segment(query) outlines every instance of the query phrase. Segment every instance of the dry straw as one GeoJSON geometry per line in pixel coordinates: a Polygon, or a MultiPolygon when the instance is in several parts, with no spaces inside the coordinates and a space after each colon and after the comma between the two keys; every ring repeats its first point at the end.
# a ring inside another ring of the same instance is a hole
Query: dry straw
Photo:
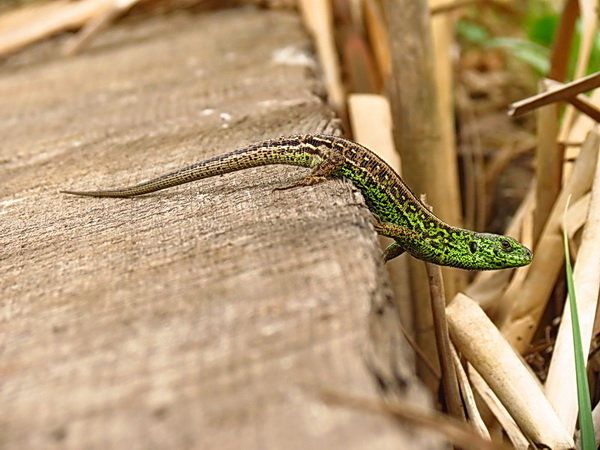
{"type": "Polygon", "coordinates": [[[553,449],[568,449],[573,447],[574,443],[546,398],[537,380],[523,364],[521,360],[476,302],[464,295],[458,294],[447,309],[449,330],[453,341],[459,350],[489,385],[522,430],[535,444],[542,444],[553,449]]]}
{"type": "MultiPolygon", "coordinates": [[[[577,302],[577,307],[581,330],[581,337],[584,355],[588,355],[591,343],[600,289],[600,164],[597,164],[592,193],[585,226],[573,273],[577,302]]],[[[577,419],[578,408],[576,392],[576,384],[571,321],[569,304],[566,302],[548,374],[546,385],[546,393],[566,428],[569,432],[574,432],[577,419]]]]}

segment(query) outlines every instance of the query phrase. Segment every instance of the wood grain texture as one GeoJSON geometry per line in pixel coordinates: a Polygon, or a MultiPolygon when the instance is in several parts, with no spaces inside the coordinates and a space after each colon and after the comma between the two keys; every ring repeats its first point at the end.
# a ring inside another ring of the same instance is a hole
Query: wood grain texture
{"type": "Polygon", "coordinates": [[[372,397],[379,395],[372,374],[376,374],[389,399],[405,399],[425,408],[428,402],[412,372],[413,361],[401,333],[369,217],[360,194],[349,183],[334,181],[312,188],[272,192],[273,187],[288,184],[305,173],[302,169],[279,167],[253,169],[134,199],[84,199],[58,195],[58,189],[107,187],[135,182],[253,141],[284,134],[337,131],[329,109],[320,98],[309,43],[295,15],[242,9],[203,16],[175,15],[136,24],[125,24],[103,33],[82,56],[54,60],[60,38],[7,60],[0,68],[0,286],[0,399],[0,447],[10,449],[47,448],[182,448],[254,449],[337,448],[352,449],[441,448],[433,437],[378,416],[329,406],[318,399],[314,391],[325,388],[372,397]]]}

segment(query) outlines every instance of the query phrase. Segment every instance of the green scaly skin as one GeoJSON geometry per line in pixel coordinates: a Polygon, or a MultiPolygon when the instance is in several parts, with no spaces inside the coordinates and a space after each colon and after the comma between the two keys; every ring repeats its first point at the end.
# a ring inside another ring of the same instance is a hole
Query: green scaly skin
{"type": "Polygon", "coordinates": [[[375,229],[381,234],[391,237],[396,241],[384,251],[384,260],[389,260],[406,251],[416,258],[436,264],[474,270],[490,270],[517,267],[529,264],[532,259],[531,251],[510,237],[472,231],[451,226],[438,218],[414,195],[399,176],[382,160],[368,149],[345,138],[325,135],[305,135],[276,139],[250,145],[241,149],[209,159],[130,187],[109,190],[87,191],[62,191],[69,194],[100,197],[129,197],[145,194],[189,182],[248,168],[273,164],[284,164],[312,168],[312,173],[294,185],[276,189],[285,189],[316,184],[335,177],[342,177],[352,182],[362,193],[369,209],[376,217],[375,229]]]}

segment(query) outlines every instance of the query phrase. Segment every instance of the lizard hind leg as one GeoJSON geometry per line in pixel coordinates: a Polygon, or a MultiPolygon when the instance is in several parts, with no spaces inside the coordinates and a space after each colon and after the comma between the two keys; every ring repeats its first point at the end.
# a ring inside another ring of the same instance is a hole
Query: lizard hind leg
{"type": "Polygon", "coordinates": [[[320,163],[316,165],[309,175],[298,181],[289,185],[275,188],[273,190],[286,190],[298,187],[309,186],[315,185],[323,182],[333,177],[336,173],[344,164],[345,160],[342,154],[338,151],[327,148],[323,150],[324,159],[320,163]]]}

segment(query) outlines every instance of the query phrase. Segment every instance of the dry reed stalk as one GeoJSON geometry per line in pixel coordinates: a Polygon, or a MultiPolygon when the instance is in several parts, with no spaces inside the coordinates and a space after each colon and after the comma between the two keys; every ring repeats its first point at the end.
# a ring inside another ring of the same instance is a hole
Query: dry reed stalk
{"type": "MultiPolygon", "coordinates": [[[[431,27],[434,63],[434,74],[437,94],[436,99],[441,133],[439,144],[443,147],[440,151],[456,160],[456,143],[454,108],[455,103],[454,94],[454,81],[452,59],[454,40],[454,30],[452,17],[445,14],[430,17],[431,27]]],[[[430,9],[443,3],[443,0],[429,0],[430,9]]],[[[455,198],[451,198],[457,205],[460,211],[460,195],[457,190],[455,198]]],[[[462,225],[458,221],[457,226],[462,225]]],[[[449,194],[454,195],[450,190],[449,194]]]]}
{"type": "MultiPolygon", "coordinates": [[[[538,141],[535,156],[536,162],[535,166],[536,174],[536,206],[534,216],[534,242],[537,242],[554,204],[561,188],[564,146],[558,143],[558,134],[559,130],[557,105],[551,104],[538,108],[537,113],[537,131],[538,141]]],[[[548,88],[542,81],[539,88],[543,91],[548,88]]]]}
{"type": "MultiPolygon", "coordinates": [[[[600,289],[600,164],[596,164],[596,170],[587,219],[583,231],[581,243],[574,267],[573,275],[581,333],[581,338],[584,356],[589,354],[600,289]]],[[[572,331],[569,303],[567,299],[565,306],[550,365],[545,389],[548,397],[568,432],[574,432],[577,419],[578,409],[572,331]]]]}
{"type": "Polygon", "coordinates": [[[472,383],[474,388],[477,393],[485,403],[503,429],[506,433],[513,446],[518,450],[528,450],[530,447],[530,441],[523,433],[512,417],[496,395],[477,371],[469,364],[468,367],[468,376],[472,383]]]}
{"type": "Polygon", "coordinates": [[[381,81],[369,48],[360,34],[353,31],[349,31],[343,34],[342,44],[343,64],[346,77],[346,82],[349,91],[356,93],[366,93],[379,92],[381,89],[381,81]]]}
{"type": "Polygon", "coordinates": [[[344,91],[341,79],[341,71],[338,57],[336,51],[333,30],[333,20],[330,0],[300,0],[299,5],[306,27],[313,36],[315,44],[324,75],[324,81],[329,97],[329,101],[335,110],[342,116],[345,110],[345,102],[344,91]]]}
{"type": "MultiPolygon", "coordinates": [[[[401,155],[405,180],[417,194],[427,193],[429,202],[434,206],[437,215],[448,222],[455,224],[460,222],[457,166],[454,154],[446,153],[440,142],[441,133],[432,59],[432,48],[427,5],[423,0],[384,0],[382,9],[386,20],[392,58],[392,71],[387,83],[394,124],[394,140],[401,155]]],[[[423,262],[410,259],[409,263],[417,342],[432,361],[437,360],[428,298],[429,294],[423,262]]],[[[445,291],[450,298],[456,291],[455,270],[448,269],[444,271],[445,291]]],[[[437,384],[420,365],[419,370],[426,384],[434,391],[437,384]]]]}
{"type": "Polygon", "coordinates": [[[580,0],[579,3],[581,22],[581,35],[577,60],[574,75],[575,79],[582,77],[586,72],[596,37],[597,37],[598,15],[597,10],[598,2],[594,0],[580,0]]]}
{"type": "MultiPolygon", "coordinates": [[[[591,197],[591,193],[588,193],[582,197],[573,205],[569,207],[568,216],[565,221],[566,222],[567,236],[569,242],[569,246],[571,250],[571,255],[577,255],[580,242],[574,237],[577,233],[585,224],[589,209],[591,197]]],[[[565,227],[564,223],[562,227],[565,227]]]]}
{"type": "Polygon", "coordinates": [[[485,439],[491,440],[490,434],[485,424],[477,406],[472,388],[465,370],[461,363],[460,358],[452,342],[450,342],[450,347],[452,358],[454,364],[461,393],[464,405],[468,415],[468,420],[476,431],[485,439]]]}
{"type": "Polygon", "coordinates": [[[466,424],[446,415],[434,412],[425,413],[411,405],[397,401],[393,403],[384,403],[379,400],[355,397],[323,390],[319,394],[323,401],[329,404],[336,404],[341,406],[383,415],[393,416],[398,419],[438,432],[456,446],[466,450],[508,450],[508,446],[487,440],[476,433],[466,424]]]}
{"type": "Polygon", "coordinates": [[[388,78],[391,72],[391,57],[388,34],[380,4],[377,0],[364,0],[364,12],[366,29],[376,62],[379,69],[380,77],[384,80],[388,78]]]}
{"type": "MultiPolygon", "coordinates": [[[[581,143],[590,129],[596,126],[597,122],[590,117],[586,115],[580,114],[575,121],[573,126],[568,136],[567,140],[571,142],[575,141],[581,143]]],[[[595,107],[600,107],[600,89],[595,89],[587,98],[589,102],[595,105],[595,107]]]]}
{"type": "Polygon", "coordinates": [[[510,107],[509,114],[512,116],[518,116],[537,108],[557,102],[564,101],[569,101],[570,98],[594,89],[600,86],[600,71],[599,72],[583,77],[572,82],[525,99],[512,103],[510,107]]]}
{"type": "Polygon", "coordinates": [[[441,376],[446,402],[447,409],[451,416],[461,420],[465,420],[465,416],[460,395],[455,365],[452,359],[452,353],[449,337],[445,306],[446,306],[441,267],[430,263],[425,264],[429,281],[431,305],[437,350],[441,372],[441,376]]]}
{"type": "Polygon", "coordinates": [[[350,121],[352,128],[353,136],[356,141],[370,149],[385,160],[396,172],[401,173],[401,165],[400,156],[395,147],[392,132],[392,121],[390,105],[386,97],[375,94],[350,94],[348,99],[350,116],[350,121]]]}
{"type": "Polygon", "coordinates": [[[336,28],[335,37],[338,48],[341,54],[341,63],[343,68],[345,85],[348,92],[361,93],[372,93],[381,91],[381,79],[372,54],[371,49],[366,41],[365,33],[363,33],[364,25],[361,6],[358,0],[333,1],[336,28]]]}
{"type": "MultiPolygon", "coordinates": [[[[569,179],[573,166],[573,162],[578,156],[580,152],[581,146],[589,131],[596,126],[596,122],[590,117],[584,114],[579,114],[575,119],[566,137],[558,135],[560,142],[565,145],[565,159],[563,169],[563,179],[569,179]]],[[[600,105],[600,89],[595,89],[590,97],[590,101],[596,105],[600,105]]]]}
{"type": "Polygon", "coordinates": [[[586,222],[589,211],[591,199],[591,193],[588,193],[572,204],[569,208],[566,220],[566,226],[569,239],[572,239],[577,232],[586,222]]]}
{"type": "Polygon", "coordinates": [[[502,402],[522,431],[536,443],[555,449],[571,449],[574,444],[569,434],[565,430],[549,402],[544,395],[538,383],[494,325],[475,301],[459,293],[447,308],[449,330],[453,341],[459,350],[483,378],[502,402]]]}
{"type": "MultiPolygon", "coordinates": [[[[581,94],[574,96],[570,97],[566,100],[580,112],[588,116],[596,122],[600,122],[600,108],[591,101],[583,94],[581,94]]],[[[547,79],[543,81],[547,89],[557,89],[564,86],[564,84],[553,80],[547,79]]]]}
{"type": "Polygon", "coordinates": [[[0,56],[19,50],[32,43],[54,35],[69,29],[79,28],[93,18],[103,14],[113,8],[114,0],[84,0],[77,2],[68,2],[61,0],[41,5],[35,5],[3,15],[0,19],[0,56]]]}
{"type": "Polygon", "coordinates": [[[365,25],[364,10],[363,0],[342,0],[348,4],[349,13],[354,30],[362,36],[366,35],[365,25]]]}
{"type": "Polygon", "coordinates": [[[403,157],[404,173],[409,185],[419,194],[425,192],[438,215],[448,222],[455,224],[460,223],[460,207],[456,155],[446,147],[440,146],[440,115],[432,64],[432,47],[428,17],[428,12],[424,1],[386,0],[383,3],[388,25],[392,54],[393,73],[388,83],[390,87],[389,96],[394,121],[394,135],[397,148],[403,157]]]}
{"type": "MultiPolygon", "coordinates": [[[[575,82],[584,80],[595,75],[598,79],[595,87],[600,86],[600,72],[584,78],[590,58],[597,31],[598,17],[595,10],[597,1],[582,1],[579,2],[581,21],[581,36],[574,74],[575,82]]],[[[559,135],[559,140],[564,142],[570,134],[573,123],[577,115],[574,107],[569,105],[565,111],[559,135]]],[[[575,97],[579,92],[571,96],[575,97]]]]}
{"type": "MultiPolygon", "coordinates": [[[[438,152],[442,154],[447,161],[452,161],[449,168],[457,171],[457,157],[454,108],[455,104],[454,91],[454,81],[452,59],[454,40],[453,18],[447,14],[439,14],[430,17],[434,63],[434,76],[437,94],[436,98],[440,132],[439,144],[440,148],[438,152]]],[[[453,225],[462,226],[460,191],[458,187],[458,176],[455,178],[456,188],[449,188],[447,198],[459,212],[453,225]]],[[[464,288],[467,282],[466,273],[455,270],[452,274],[455,291],[451,292],[451,296],[455,292],[464,288]]],[[[441,4],[444,0],[429,0],[429,7],[433,8],[441,4]]],[[[451,182],[452,175],[446,179],[451,182]]]]}
{"type": "Polygon", "coordinates": [[[595,121],[600,123],[600,110],[595,104],[591,102],[583,95],[579,95],[574,97],[569,100],[569,103],[573,106],[579,111],[593,119],[595,121]]]}
{"type": "MultiPolygon", "coordinates": [[[[479,122],[473,102],[465,102],[460,119],[463,138],[467,145],[463,145],[462,158],[463,211],[463,225],[467,228],[482,230],[486,223],[487,203],[486,189],[488,180],[482,147],[481,136],[477,123],[479,122]]],[[[469,95],[463,85],[456,86],[459,97],[465,98],[469,95]]]]}
{"type": "Polygon", "coordinates": [[[79,52],[89,45],[95,35],[109,26],[113,21],[132,7],[136,3],[141,0],[115,0],[111,8],[91,18],[77,35],[69,40],[62,49],[62,55],[69,56],[79,52]]]}
{"type": "Polygon", "coordinates": [[[563,262],[564,252],[560,228],[562,213],[569,196],[575,201],[587,192],[591,185],[598,156],[598,148],[600,144],[600,136],[597,132],[591,131],[583,146],[581,153],[575,164],[572,175],[563,188],[555,204],[534,252],[534,258],[529,268],[527,275],[519,292],[506,293],[500,301],[511,306],[505,317],[501,317],[501,329],[504,336],[520,351],[526,349],[538,325],[541,316],[544,310],[563,262]]]}
{"type": "Polygon", "coordinates": [[[566,0],[564,5],[552,50],[551,63],[551,69],[547,77],[558,81],[562,81],[566,80],[570,51],[575,30],[576,21],[579,15],[579,0],[566,0]]]}

